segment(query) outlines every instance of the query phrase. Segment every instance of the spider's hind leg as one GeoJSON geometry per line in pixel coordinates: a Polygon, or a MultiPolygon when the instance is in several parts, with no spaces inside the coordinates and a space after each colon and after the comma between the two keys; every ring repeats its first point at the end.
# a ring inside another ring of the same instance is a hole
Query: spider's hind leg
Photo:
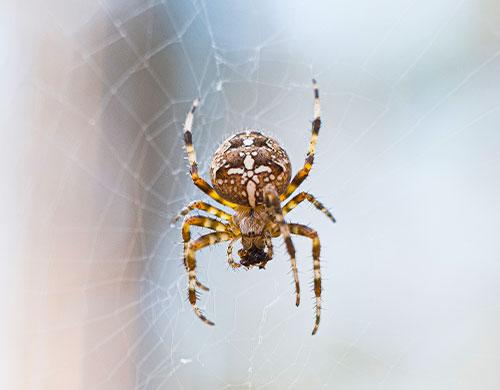
{"type": "Polygon", "coordinates": [[[317,140],[320,128],[321,127],[319,90],[316,82],[313,78],[314,104],[314,117],[311,130],[311,137],[305,161],[303,166],[295,175],[285,192],[280,196],[280,200],[282,201],[288,198],[301,184],[307,177],[313,165],[316,147],[317,140]]]}
{"type": "Polygon", "coordinates": [[[192,129],[194,117],[194,113],[199,104],[199,100],[195,99],[192,104],[192,106],[187,115],[184,125],[184,141],[190,167],[190,174],[194,184],[200,189],[213,199],[219,203],[234,209],[238,206],[236,204],[227,200],[222,197],[214,190],[210,184],[206,182],[203,178],[199,176],[195,150],[192,141],[192,129]]]}

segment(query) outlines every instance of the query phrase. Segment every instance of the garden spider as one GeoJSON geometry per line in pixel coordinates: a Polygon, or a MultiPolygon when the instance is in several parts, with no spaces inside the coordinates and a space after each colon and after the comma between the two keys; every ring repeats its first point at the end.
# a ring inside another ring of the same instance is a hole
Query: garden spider
{"type": "Polygon", "coordinates": [[[224,141],[215,152],[210,168],[212,186],[199,176],[195,152],[192,141],[192,129],[194,113],[199,103],[196,99],[187,115],[184,126],[184,140],[190,167],[190,174],[195,185],[217,202],[236,211],[233,215],[202,201],[191,202],[174,218],[173,223],[185,216],[182,231],[184,246],[184,263],[188,276],[189,301],[198,317],[207,324],[214,325],[212,321],[207,319],[196,304],[198,297],[196,289],[208,291],[207,287],[197,280],[195,253],[205,247],[224,241],[229,241],[227,252],[228,263],[233,269],[242,266],[264,268],[273,256],[272,238],[283,236],[290,259],[294,281],[297,307],[300,302],[300,288],[294,247],[290,235],[295,234],[312,239],[315,304],[315,321],[312,335],[317,332],[320,320],[321,301],[320,242],[316,231],[304,225],[286,222],[284,216],[306,199],[335,223],[333,215],[312,195],[306,192],[300,192],[281,207],[281,202],[285,201],[300,185],[307,177],[312,167],[318,134],[321,126],[319,91],[315,80],[313,80],[314,96],[314,117],[310,142],[304,165],[291,180],[291,165],[287,153],[275,140],[256,131],[248,131],[235,134],[224,141]],[[201,226],[215,231],[191,241],[191,226],[201,226]],[[235,262],[232,255],[233,246],[239,238],[243,247],[238,251],[240,262],[235,262]],[[186,216],[193,209],[199,209],[220,219],[205,216],[186,216]]]}

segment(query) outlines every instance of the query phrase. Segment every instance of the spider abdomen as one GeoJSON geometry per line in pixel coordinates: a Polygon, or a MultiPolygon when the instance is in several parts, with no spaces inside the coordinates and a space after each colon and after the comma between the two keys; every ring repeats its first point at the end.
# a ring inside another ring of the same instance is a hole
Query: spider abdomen
{"type": "Polygon", "coordinates": [[[291,179],[291,163],[285,150],[279,145],[277,141],[256,131],[247,131],[231,136],[222,143],[214,154],[210,169],[211,179],[215,190],[223,197],[238,204],[253,207],[263,203],[263,188],[269,184],[273,184],[279,195],[285,191],[291,179]]]}

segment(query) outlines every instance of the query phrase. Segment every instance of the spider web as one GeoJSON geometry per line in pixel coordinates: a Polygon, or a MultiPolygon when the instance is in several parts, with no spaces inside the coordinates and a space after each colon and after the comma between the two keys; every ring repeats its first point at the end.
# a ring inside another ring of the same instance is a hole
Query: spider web
{"type": "Polygon", "coordinates": [[[22,388],[147,389],[374,389],[496,389],[500,384],[498,327],[500,319],[498,243],[495,226],[499,216],[500,8],[494,1],[297,1],[101,1],[48,2],[16,11],[23,21],[21,86],[14,95],[24,107],[11,116],[25,137],[19,165],[22,180],[23,312],[24,353],[19,378],[22,388]],[[301,307],[295,308],[288,258],[279,244],[268,269],[232,272],[226,264],[224,244],[198,254],[199,278],[212,289],[201,296],[201,305],[216,327],[202,325],[187,301],[187,277],[181,261],[180,227],[171,228],[168,220],[190,200],[206,198],[189,180],[180,131],[191,100],[200,95],[202,103],[195,117],[194,140],[201,172],[206,178],[211,155],[223,137],[241,128],[260,128],[278,138],[290,155],[295,170],[302,164],[308,144],[313,99],[310,79],[319,80],[323,121],[314,171],[302,187],[330,206],[339,222],[335,226],[308,205],[301,205],[290,218],[318,229],[322,243],[322,266],[325,306],[318,335],[311,338],[313,319],[311,246],[307,240],[295,238],[303,294],[301,307]]]}

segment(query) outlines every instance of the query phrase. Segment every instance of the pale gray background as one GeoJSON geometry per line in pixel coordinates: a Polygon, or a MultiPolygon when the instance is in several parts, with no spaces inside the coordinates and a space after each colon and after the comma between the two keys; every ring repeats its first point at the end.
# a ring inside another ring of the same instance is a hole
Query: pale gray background
{"type": "Polygon", "coordinates": [[[160,1],[104,0],[98,1],[47,1],[43,5],[13,6],[4,19],[19,18],[7,28],[2,49],[8,54],[3,74],[12,88],[7,100],[9,139],[4,167],[13,172],[4,204],[15,230],[8,228],[23,262],[9,262],[4,295],[20,297],[9,311],[15,316],[17,337],[21,345],[18,370],[9,370],[12,382],[29,389],[500,389],[500,267],[498,229],[500,214],[500,7],[495,0],[445,1],[160,1]],[[321,90],[323,121],[315,167],[303,188],[317,195],[338,217],[336,226],[306,204],[289,217],[317,228],[321,237],[325,309],[318,335],[312,338],[313,294],[306,286],[312,281],[310,242],[296,238],[304,303],[295,308],[288,260],[280,243],[269,269],[232,272],[226,264],[224,245],[199,253],[200,279],[212,288],[202,295],[201,304],[216,326],[208,328],[195,317],[186,299],[186,276],[181,261],[180,227],[171,228],[168,221],[187,201],[205,197],[189,182],[180,129],[191,100],[200,95],[203,102],[195,120],[194,137],[202,173],[206,175],[211,155],[223,137],[245,126],[264,130],[279,138],[297,169],[305,157],[312,114],[311,77],[317,77],[321,90]]]}

